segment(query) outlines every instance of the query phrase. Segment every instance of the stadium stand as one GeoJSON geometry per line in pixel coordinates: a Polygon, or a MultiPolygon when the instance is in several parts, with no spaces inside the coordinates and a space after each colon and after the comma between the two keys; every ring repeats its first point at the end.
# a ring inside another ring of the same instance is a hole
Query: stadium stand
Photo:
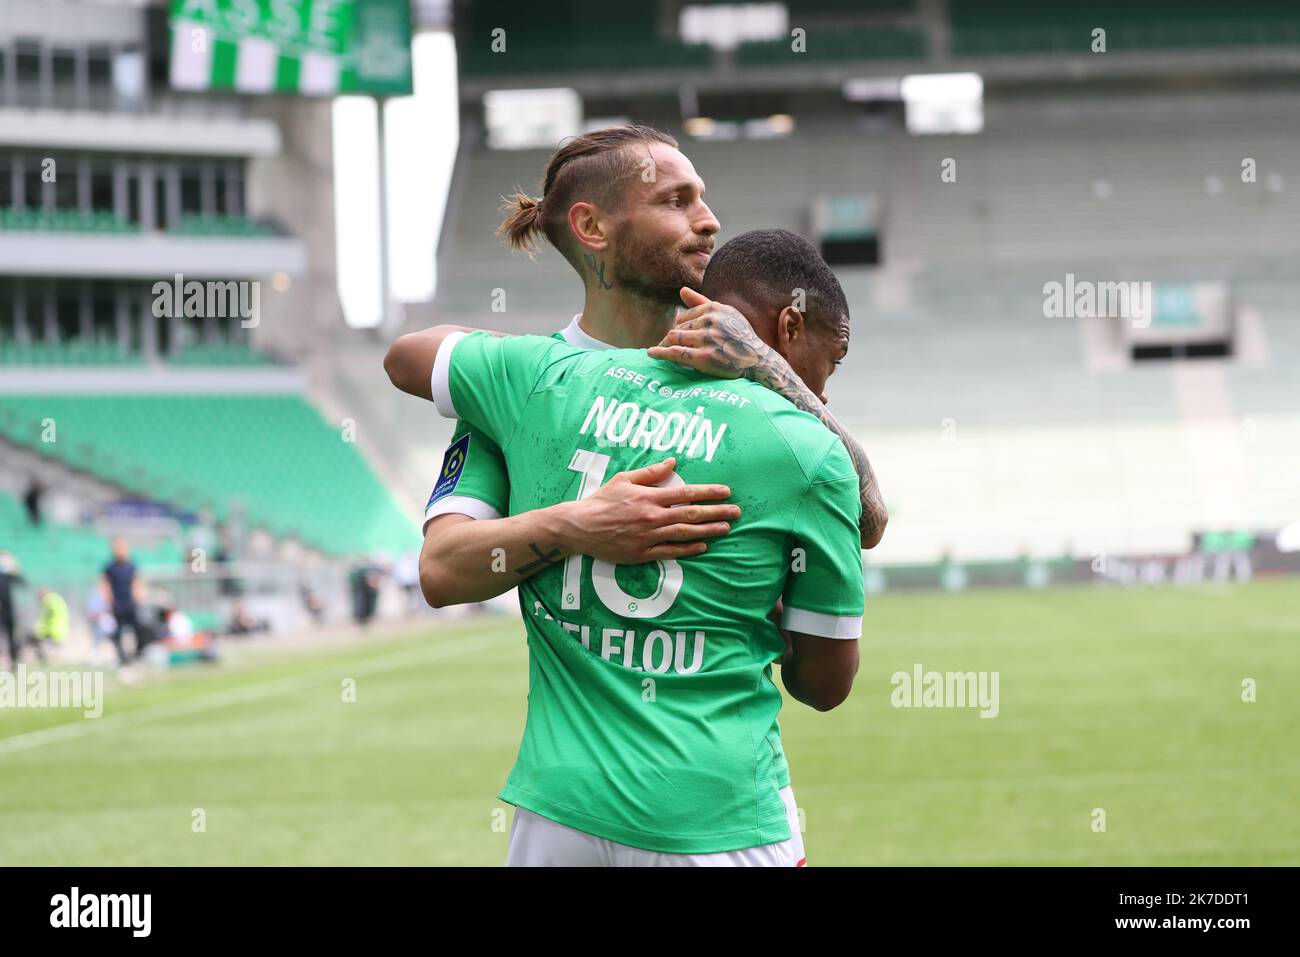
{"type": "Polygon", "coordinates": [[[926,39],[923,31],[912,29],[873,28],[869,29],[843,29],[818,33],[816,40],[800,50],[793,49],[789,38],[740,44],[733,58],[738,66],[754,66],[789,65],[806,61],[832,61],[918,59],[926,56],[926,39]]]}
{"type": "MultiPolygon", "coordinates": [[[[39,526],[31,525],[21,503],[9,493],[0,490],[0,542],[19,560],[24,576],[32,588],[48,583],[83,582],[94,579],[112,556],[108,538],[92,529],[63,524],[47,519],[39,526]]],[[[141,568],[179,565],[182,561],[182,553],[176,543],[165,541],[149,546],[140,546],[133,549],[134,559],[141,568]]]]}
{"type": "Polygon", "coordinates": [[[588,17],[576,4],[549,9],[546,16],[536,16],[528,6],[515,4],[513,9],[470,5],[459,48],[461,72],[473,75],[508,75],[553,72],[594,71],[629,69],[675,69],[707,67],[712,60],[709,47],[657,36],[656,12],[651,5],[602,6],[598,18],[588,17]],[[493,42],[504,37],[506,56],[493,49],[493,42]]]}
{"type": "MultiPolygon", "coordinates": [[[[764,140],[699,141],[670,126],[708,186],[706,199],[723,224],[719,242],[752,228],[786,227],[808,234],[814,198],[827,194],[874,194],[880,202],[881,267],[839,267],[854,317],[853,347],[830,387],[833,409],[869,443],[893,510],[886,561],[931,561],[948,550],[966,558],[1059,554],[1066,548],[1179,549],[1193,527],[1276,527],[1292,519],[1286,462],[1299,428],[1288,371],[1300,362],[1291,265],[1300,254],[1300,173],[1283,96],[1265,92],[1082,98],[1053,89],[1040,96],[989,97],[982,135],[914,137],[831,103],[797,113],[794,135],[764,140]],[[1227,400],[1211,423],[1186,406],[1184,373],[1167,363],[1097,372],[1090,361],[1082,322],[1043,317],[1044,283],[1069,273],[1084,279],[1227,280],[1263,344],[1256,354],[1214,367],[1227,400]],[[1025,516],[1013,529],[978,520],[980,514],[1025,516]],[[945,184],[938,175],[946,157],[957,159],[957,181],[945,184]],[[1242,182],[1242,158],[1258,161],[1256,182],[1242,182]],[[1251,442],[1224,441],[1250,421],[1251,442]]],[[[518,186],[535,195],[548,150],[490,151],[465,135],[456,193],[441,246],[438,313],[510,331],[550,332],[581,307],[581,290],[569,266],[549,247],[534,260],[510,252],[493,233],[502,196],[518,186]],[[495,290],[505,291],[506,312],[490,310],[495,290]]]]}
{"type": "Polygon", "coordinates": [[[82,396],[5,397],[0,403],[0,434],[12,442],[52,456],[72,468],[86,470],[133,493],[184,508],[209,507],[219,522],[241,508],[246,520],[282,537],[293,537],[327,555],[409,548],[416,533],[357,450],[303,398],[287,395],[241,396],[111,395],[88,401],[82,396]],[[58,442],[41,443],[41,422],[49,417],[58,423],[58,442]]]}
{"type": "Polygon", "coordinates": [[[274,360],[242,343],[195,343],[175,349],[168,358],[168,363],[173,366],[185,367],[206,366],[229,367],[242,367],[272,365],[274,360]]]}
{"type": "MultiPolygon", "coordinates": [[[[1300,182],[1300,163],[1289,146],[1286,106],[1275,98],[1255,97],[1225,103],[1212,117],[1136,101],[1123,108],[1091,101],[1063,111],[1058,101],[1014,108],[988,105],[986,131],[978,137],[912,137],[901,131],[879,131],[849,112],[800,115],[794,135],[765,141],[699,142],[675,131],[708,186],[707,200],[723,225],[721,240],[753,228],[778,226],[806,232],[812,199],[824,193],[879,193],[884,266],[936,267],[956,277],[932,288],[966,287],[962,273],[984,275],[987,262],[1012,270],[1028,261],[1132,264],[1229,272],[1237,261],[1250,272],[1293,259],[1300,250],[1300,192],[1285,185],[1300,182]],[[1258,182],[1246,185],[1240,178],[1243,155],[1258,161],[1258,182]],[[957,180],[949,184],[940,180],[941,163],[949,156],[956,159],[957,180]],[[1235,263],[1223,262],[1225,245],[1235,263]]],[[[535,194],[547,150],[495,151],[473,145],[442,244],[440,304],[450,311],[487,312],[493,288],[505,289],[509,311],[564,312],[580,294],[565,263],[549,248],[535,262],[509,252],[494,234],[502,196],[518,186],[535,194]]],[[[947,301],[932,311],[953,316],[947,301]]]]}
{"type": "Polygon", "coordinates": [[[1261,0],[1224,4],[1206,0],[1169,4],[1135,4],[1117,0],[1104,0],[1083,6],[1064,5],[1048,6],[1028,0],[952,0],[950,5],[954,55],[1010,55],[1032,53],[1088,53],[1091,48],[1093,30],[1101,26],[1106,30],[1107,50],[1186,49],[1297,43],[1300,39],[1300,19],[1293,7],[1261,0]]]}
{"type": "Polygon", "coordinates": [[[0,229],[10,230],[113,233],[129,234],[141,231],[139,225],[128,221],[108,211],[56,210],[41,210],[26,208],[5,207],[0,209],[0,229]]]}
{"type": "Polygon", "coordinates": [[[185,215],[168,231],[173,235],[186,235],[210,237],[215,236],[229,236],[247,238],[278,235],[276,231],[271,225],[247,217],[206,215],[185,215]]]}
{"type": "Polygon", "coordinates": [[[143,360],[139,354],[125,351],[116,343],[99,343],[72,341],[65,343],[31,343],[27,344],[7,343],[0,345],[0,365],[19,366],[51,366],[62,365],[85,366],[143,366],[143,360]]]}

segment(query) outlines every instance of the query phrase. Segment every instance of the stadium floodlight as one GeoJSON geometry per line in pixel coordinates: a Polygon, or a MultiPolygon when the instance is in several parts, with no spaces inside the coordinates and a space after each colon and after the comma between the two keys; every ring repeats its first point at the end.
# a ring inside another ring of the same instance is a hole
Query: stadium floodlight
{"type": "Polygon", "coordinates": [[[788,114],[774,114],[767,117],[756,118],[745,121],[743,128],[744,137],[750,139],[770,139],[790,135],[794,130],[795,123],[793,117],[788,114]]]}
{"type": "Polygon", "coordinates": [[[900,92],[905,105],[906,125],[909,132],[916,135],[937,134],[972,134],[981,132],[983,127],[983,80],[975,73],[955,74],[919,74],[902,77],[900,92]]]}
{"type": "Polygon", "coordinates": [[[484,108],[489,148],[501,150],[539,148],[553,148],[561,139],[579,134],[582,123],[582,103],[577,91],[569,88],[491,90],[484,94],[484,108]]]}
{"type": "Polygon", "coordinates": [[[732,4],[689,5],[682,7],[679,19],[679,33],[683,42],[689,44],[706,44],[716,49],[733,50],[743,42],[785,39],[789,37],[789,12],[784,3],[744,3],[732,4]]]}
{"type": "Polygon", "coordinates": [[[842,87],[842,94],[847,101],[856,102],[896,101],[901,100],[901,80],[896,77],[862,77],[846,80],[842,87]]]}
{"type": "Polygon", "coordinates": [[[688,134],[695,137],[706,138],[713,135],[716,130],[717,125],[716,121],[709,117],[697,116],[684,120],[683,127],[688,134]]]}
{"type": "Polygon", "coordinates": [[[694,138],[705,140],[727,141],[738,140],[742,135],[742,126],[739,122],[727,120],[719,121],[709,117],[696,116],[684,121],[683,128],[686,133],[694,138]]]}

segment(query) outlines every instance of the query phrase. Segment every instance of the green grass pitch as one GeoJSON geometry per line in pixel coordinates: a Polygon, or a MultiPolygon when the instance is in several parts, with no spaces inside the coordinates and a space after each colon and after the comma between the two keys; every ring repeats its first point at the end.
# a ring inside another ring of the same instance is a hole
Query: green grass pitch
{"type": "MultiPolygon", "coordinates": [[[[811,865],[891,864],[1295,865],[1300,855],[1300,584],[1278,581],[1218,589],[990,591],[957,595],[893,594],[869,601],[860,671],[849,702],[823,715],[787,699],[781,722],[811,865]],[[984,720],[975,711],[892,708],[890,675],[919,663],[927,670],[999,672],[1000,714],[984,720]],[[1257,701],[1242,702],[1242,681],[1256,682],[1257,701]],[[1105,832],[1092,828],[1097,807],[1105,811],[1105,832]]],[[[504,861],[511,809],[495,799],[515,756],[524,718],[527,660],[520,623],[497,618],[425,628],[408,636],[315,652],[239,654],[216,670],[197,669],[130,687],[108,684],[104,717],[90,721],[68,711],[0,710],[0,865],[415,864],[498,865],[504,861]],[[346,678],[355,680],[356,702],[342,701],[346,678]],[[205,831],[194,832],[195,809],[203,811],[205,831]]]]}

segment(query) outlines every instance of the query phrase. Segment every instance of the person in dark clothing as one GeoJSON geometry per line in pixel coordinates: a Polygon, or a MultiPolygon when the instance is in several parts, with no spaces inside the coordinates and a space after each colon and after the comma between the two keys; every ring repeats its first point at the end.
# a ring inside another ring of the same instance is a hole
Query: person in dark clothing
{"type": "Polygon", "coordinates": [[[42,523],[41,500],[44,490],[39,480],[33,477],[24,496],[24,503],[30,523],[38,528],[42,523]]]}
{"type": "Polygon", "coordinates": [[[365,628],[374,615],[376,610],[379,591],[380,571],[374,563],[364,560],[354,568],[350,575],[350,588],[352,595],[353,617],[355,622],[365,628]]]}
{"type": "Polygon", "coordinates": [[[16,667],[20,651],[18,638],[16,630],[13,592],[15,587],[27,584],[19,572],[18,563],[8,551],[0,550],[0,632],[4,633],[8,658],[8,666],[11,671],[16,667]]]}
{"type": "Polygon", "coordinates": [[[146,643],[138,617],[138,612],[141,584],[125,542],[118,538],[113,544],[113,560],[105,567],[102,580],[106,599],[110,604],[116,626],[110,638],[116,650],[120,664],[126,665],[128,660],[122,645],[122,636],[125,629],[130,629],[135,640],[137,656],[146,643]]]}

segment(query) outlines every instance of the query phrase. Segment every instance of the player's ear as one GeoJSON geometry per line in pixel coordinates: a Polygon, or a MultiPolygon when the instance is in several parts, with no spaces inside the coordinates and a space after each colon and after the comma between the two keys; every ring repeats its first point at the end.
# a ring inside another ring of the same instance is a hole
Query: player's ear
{"type": "Polygon", "coordinates": [[[577,242],[587,250],[602,251],[607,248],[609,240],[600,209],[593,204],[586,202],[576,202],[570,208],[568,214],[568,222],[572,233],[577,242]]]}
{"type": "Polygon", "coordinates": [[[802,337],[807,335],[806,323],[802,312],[793,306],[785,306],[777,318],[776,329],[777,339],[783,354],[802,337]]]}

